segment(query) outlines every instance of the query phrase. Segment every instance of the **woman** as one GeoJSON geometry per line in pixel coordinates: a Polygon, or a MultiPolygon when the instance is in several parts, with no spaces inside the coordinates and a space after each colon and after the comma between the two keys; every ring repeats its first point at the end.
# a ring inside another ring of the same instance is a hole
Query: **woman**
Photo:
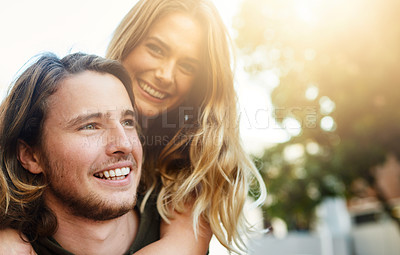
{"type": "Polygon", "coordinates": [[[142,189],[144,196],[142,207],[158,194],[156,203],[159,213],[166,223],[161,225],[162,238],[139,252],[155,253],[163,247],[179,248],[180,253],[186,249],[192,255],[194,246],[202,252],[209,242],[208,228],[228,250],[236,252],[245,251],[242,235],[249,232],[243,213],[243,208],[251,180],[255,177],[260,189],[260,202],[265,196],[265,189],[260,176],[241,146],[238,130],[238,119],[231,67],[228,34],[214,6],[206,0],[141,0],[132,9],[117,28],[108,49],[107,57],[121,61],[130,74],[133,82],[133,89],[140,113],[139,121],[142,128],[145,159],[142,181],[142,189]],[[194,231],[192,246],[180,242],[179,230],[187,228],[189,223],[194,231]],[[195,240],[201,241],[198,245],[195,240]]]}

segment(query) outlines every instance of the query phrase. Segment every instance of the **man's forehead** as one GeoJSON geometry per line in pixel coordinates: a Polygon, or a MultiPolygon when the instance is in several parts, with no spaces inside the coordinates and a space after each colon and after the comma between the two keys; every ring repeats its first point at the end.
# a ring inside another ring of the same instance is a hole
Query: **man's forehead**
{"type": "Polygon", "coordinates": [[[80,115],[87,115],[95,113],[99,113],[104,117],[110,118],[119,116],[128,111],[133,112],[133,107],[130,99],[125,87],[119,79],[112,75],[86,71],[80,74],[73,75],[65,79],[60,85],[58,89],[49,99],[49,105],[48,114],[56,117],[57,118],[61,117],[65,120],[74,118],[80,115]]]}
{"type": "Polygon", "coordinates": [[[102,114],[103,117],[108,118],[114,115],[124,115],[128,113],[134,112],[132,107],[126,107],[122,108],[114,106],[107,106],[109,107],[90,108],[89,108],[84,111],[81,112],[84,114],[92,114],[97,113],[102,114]]]}
{"type": "Polygon", "coordinates": [[[125,87],[121,81],[116,77],[107,73],[99,73],[91,71],[87,71],[69,76],[62,81],[61,82],[55,94],[52,96],[55,101],[63,100],[63,103],[70,103],[75,105],[78,103],[85,105],[99,108],[102,107],[118,106],[124,103],[132,104],[125,87]],[[80,100],[71,102],[69,99],[80,100]]]}

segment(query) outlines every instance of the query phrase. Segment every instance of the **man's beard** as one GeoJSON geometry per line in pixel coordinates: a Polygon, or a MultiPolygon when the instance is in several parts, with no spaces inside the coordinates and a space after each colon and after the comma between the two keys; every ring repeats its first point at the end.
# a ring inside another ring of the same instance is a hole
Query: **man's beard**
{"type": "MultiPolygon", "coordinates": [[[[132,210],[136,202],[136,193],[132,194],[134,198],[133,203],[126,202],[117,206],[108,204],[106,200],[99,195],[92,191],[84,196],[77,194],[75,190],[71,190],[71,188],[64,184],[62,184],[62,166],[56,162],[52,162],[46,157],[41,156],[42,161],[46,170],[47,177],[49,184],[46,192],[50,192],[70,210],[68,212],[75,216],[97,221],[104,221],[118,218],[132,210]]],[[[134,160],[132,154],[118,160],[134,160]]]]}

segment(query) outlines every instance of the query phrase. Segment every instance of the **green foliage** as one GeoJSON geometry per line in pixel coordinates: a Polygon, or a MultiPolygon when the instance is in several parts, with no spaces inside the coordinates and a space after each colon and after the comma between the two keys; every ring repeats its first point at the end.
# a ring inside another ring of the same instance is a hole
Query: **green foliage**
{"type": "Polygon", "coordinates": [[[283,125],[286,118],[295,118],[301,126],[301,133],[286,142],[266,150],[263,156],[256,159],[264,176],[270,197],[264,210],[268,221],[277,216],[287,222],[289,229],[309,229],[312,224],[314,208],[326,197],[337,196],[351,197],[355,195],[351,188],[353,182],[358,179],[363,179],[372,186],[375,182],[373,169],[384,162],[387,154],[391,153],[400,158],[400,61],[400,28],[396,22],[400,13],[400,2],[395,0],[381,1],[377,0],[331,1],[259,0],[248,0],[243,2],[243,6],[236,20],[238,35],[236,42],[245,56],[250,56],[246,69],[250,74],[257,75],[267,70],[275,72],[280,77],[280,83],[272,92],[271,99],[275,108],[280,110],[275,112],[275,119],[283,125]],[[290,148],[300,151],[300,156],[295,159],[290,159],[290,148]],[[302,10],[309,14],[309,16],[300,15],[302,10]]]}

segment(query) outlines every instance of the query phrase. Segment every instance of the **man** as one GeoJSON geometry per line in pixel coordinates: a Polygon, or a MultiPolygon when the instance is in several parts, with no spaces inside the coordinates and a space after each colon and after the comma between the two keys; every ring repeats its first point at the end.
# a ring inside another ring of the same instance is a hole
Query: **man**
{"type": "Polygon", "coordinates": [[[138,210],[133,210],[136,203],[136,193],[140,178],[142,158],[142,151],[135,127],[136,123],[132,90],[129,76],[118,62],[93,56],[78,53],[69,55],[60,60],[53,55],[44,55],[21,75],[0,108],[0,135],[1,169],[0,176],[1,194],[0,203],[1,209],[0,226],[17,228],[31,240],[37,254],[130,254],[158,239],[148,228],[158,228],[158,224],[152,224],[147,218],[139,220],[138,210]]]}

